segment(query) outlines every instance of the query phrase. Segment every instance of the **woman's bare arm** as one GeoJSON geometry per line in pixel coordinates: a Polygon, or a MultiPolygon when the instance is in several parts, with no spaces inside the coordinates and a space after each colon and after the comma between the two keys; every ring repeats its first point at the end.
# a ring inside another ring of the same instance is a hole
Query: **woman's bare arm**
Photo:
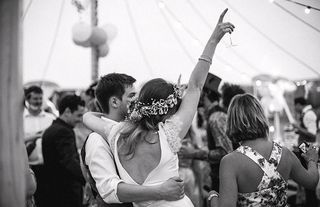
{"type": "Polygon", "coordinates": [[[306,154],[302,154],[302,155],[307,162],[308,164],[308,168],[306,169],[303,167],[300,161],[292,152],[288,150],[292,163],[292,167],[290,175],[291,178],[299,184],[309,189],[315,189],[319,179],[319,175],[317,167],[318,156],[317,152],[315,148],[312,148],[308,150],[306,154]]]}
{"type": "Polygon", "coordinates": [[[180,133],[179,132],[179,137],[184,137],[188,130],[191,124],[195,114],[199,100],[201,91],[205,82],[211,63],[216,47],[226,32],[232,33],[234,26],[230,23],[224,23],[223,19],[228,9],[225,9],[220,16],[219,20],[216,27],[208,41],[199,60],[194,69],[191,75],[188,83],[188,87],[186,93],[183,98],[181,105],[176,115],[182,120],[183,120],[180,133]]]}
{"type": "Polygon", "coordinates": [[[235,173],[235,169],[234,169],[236,165],[237,159],[235,159],[235,155],[231,153],[223,157],[220,164],[219,175],[220,179],[219,184],[219,188],[220,196],[218,197],[213,197],[211,200],[211,207],[232,207],[236,206],[237,201],[238,191],[237,181],[235,173]]]}

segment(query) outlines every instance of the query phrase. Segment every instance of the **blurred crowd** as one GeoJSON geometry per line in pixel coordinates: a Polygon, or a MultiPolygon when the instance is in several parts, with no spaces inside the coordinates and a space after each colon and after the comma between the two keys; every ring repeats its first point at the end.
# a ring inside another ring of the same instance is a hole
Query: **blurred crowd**
{"type": "MultiPolygon", "coordinates": [[[[78,96],[73,92],[54,92],[49,100],[43,100],[43,92],[40,86],[32,85],[25,89],[24,131],[25,141],[30,167],[30,173],[34,176],[36,183],[36,190],[34,194],[29,195],[28,206],[63,206],[84,206],[118,206],[114,204],[110,205],[97,200],[97,191],[92,190],[89,180],[90,172],[85,170],[80,155],[81,150],[88,136],[92,132],[82,122],[82,116],[86,111],[103,112],[95,97],[97,84],[96,81],[78,96]],[[52,103],[44,109],[44,101],[52,103]]],[[[191,200],[195,207],[209,206],[208,198],[214,192],[219,192],[219,172],[221,159],[239,147],[239,143],[228,137],[226,132],[227,126],[227,110],[233,97],[239,94],[244,94],[245,90],[238,85],[224,84],[218,92],[216,85],[219,80],[215,80],[215,76],[209,74],[206,84],[202,92],[196,116],[192,125],[187,134],[182,141],[182,146],[178,154],[179,158],[179,174],[184,183],[184,192],[191,200]]],[[[301,143],[318,144],[319,130],[319,110],[312,107],[305,98],[299,97],[294,100],[296,117],[298,121],[292,125],[295,132],[299,136],[297,145],[292,149],[306,169],[308,164],[302,157],[298,147],[301,143]]],[[[289,191],[288,206],[318,206],[320,195],[320,188],[306,189],[300,185],[289,185],[289,191]]],[[[121,97],[124,93],[119,87],[121,97]]],[[[108,78],[107,74],[104,78],[108,78]]]]}
{"type": "MultiPolygon", "coordinates": [[[[311,103],[302,96],[294,99],[296,120],[290,116],[289,110],[285,107],[290,123],[286,129],[295,135],[291,146],[287,145],[280,133],[271,134],[272,126],[278,133],[281,126],[279,119],[280,108],[276,112],[274,105],[272,113],[266,113],[269,101],[260,101],[256,94],[252,94],[238,85],[225,83],[220,87],[221,79],[209,72],[217,46],[225,34],[234,32],[235,27],[232,23],[223,21],[228,9],[224,9],[193,70],[186,85],[180,83],[181,76],[175,84],[160,78],[155,78],[148,81],[137,91],[135,78],[127,74],[111,73],[103,76],[80,94],[71,91],[61,92],[54,92],[48,100],[43,100],[43,88],[34,84],[25,88],[24,133],[25,147],[30,167],[27,178],[27,206],[48,207],[112,207],[116,206],[129,207],[223,207],[236,206],[240,207],[267,206],[318,206],[320,195],[318,164],[319,159],[320,111],[320,104],[311,103]],[[274,127],[269,124],[268,116],[275,113],[274,127]]],[[[273,88],[274,99],[279,98],[281,105],[286,106],[282,92],[276,91],[278,87],[267,85],[273,88]]],[[[319,91],[317,91],[311,100],[319,100],[319,91]]]]}

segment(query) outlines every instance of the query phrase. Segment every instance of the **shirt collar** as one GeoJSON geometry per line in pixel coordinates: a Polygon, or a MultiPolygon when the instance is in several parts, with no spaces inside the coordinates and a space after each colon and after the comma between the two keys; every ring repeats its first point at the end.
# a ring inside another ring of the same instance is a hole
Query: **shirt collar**
{"type": "Polygon", "coordinates": [[[308,112],[307,111],[312,109],[312,106],[310,105],[308,105],[304,107],[302,111],[302,113],[308,112]]]}
{"type": "Polygon", "coordinates": [[[24,117],[33,117],[31,116],[36,117],[44,117],[45,116],[45,112],[43,110],[36,116],[35,116],[31,114],[30,114],[29,110],[25,108],[24,110],[24,114],[23,112],[24,117]]]}

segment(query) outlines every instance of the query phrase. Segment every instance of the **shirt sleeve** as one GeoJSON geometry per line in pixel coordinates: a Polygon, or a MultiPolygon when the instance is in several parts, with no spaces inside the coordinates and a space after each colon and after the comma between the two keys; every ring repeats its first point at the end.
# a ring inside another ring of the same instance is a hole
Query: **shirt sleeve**
{"type": "Polygon", "coordinates": [[[315,113],[311,110],[307,112],[306,112],[303,118],[303,122],[308,132],[309,132],[315,135],[317,131],[317,117],[315,113]]]}
{"type": "Polygon", "coordinates": [[[107,136],[107,142],[110,143],[113,136],[114,136],[116,129],[118,129],[120,124],[122,123],[116,122],[113,120],[103,117],[100,118],[104,121],[105,121],[104,132],[105,136],[107,136]]]}
{"type": "Polygon", "coordinates": [[[96,183],[96,187],[102,199],[107,203],[121,203],[117,195],[117,188],[119,183],[124,181],[119,178],[117,173],[115,164],[113,159],[113,155],[108,144],[99,134],[95,133],[91,133],[88,139],[85,147],[86,153],[85,161],[89,168],[91,174],[96,183]]]}

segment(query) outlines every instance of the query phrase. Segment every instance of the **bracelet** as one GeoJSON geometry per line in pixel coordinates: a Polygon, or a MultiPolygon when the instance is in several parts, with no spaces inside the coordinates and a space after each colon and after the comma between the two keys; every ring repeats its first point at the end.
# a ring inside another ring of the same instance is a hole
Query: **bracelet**
{"type": "Polygon", "coordinates": [[[219,197],[219,194],[215,192],[214,192],[210,194],[207,199],[208,201],[212,201],[210,200],[214,197],[219,197]]]}
{"type": "Polygon", "coordinates": [[[201,60],[206,62],[210,64],[211,66],[212,62],[212,58],[208,57],[210,56],[201,55],[199,59],[198,58],[199,62],[201,60]]]}

